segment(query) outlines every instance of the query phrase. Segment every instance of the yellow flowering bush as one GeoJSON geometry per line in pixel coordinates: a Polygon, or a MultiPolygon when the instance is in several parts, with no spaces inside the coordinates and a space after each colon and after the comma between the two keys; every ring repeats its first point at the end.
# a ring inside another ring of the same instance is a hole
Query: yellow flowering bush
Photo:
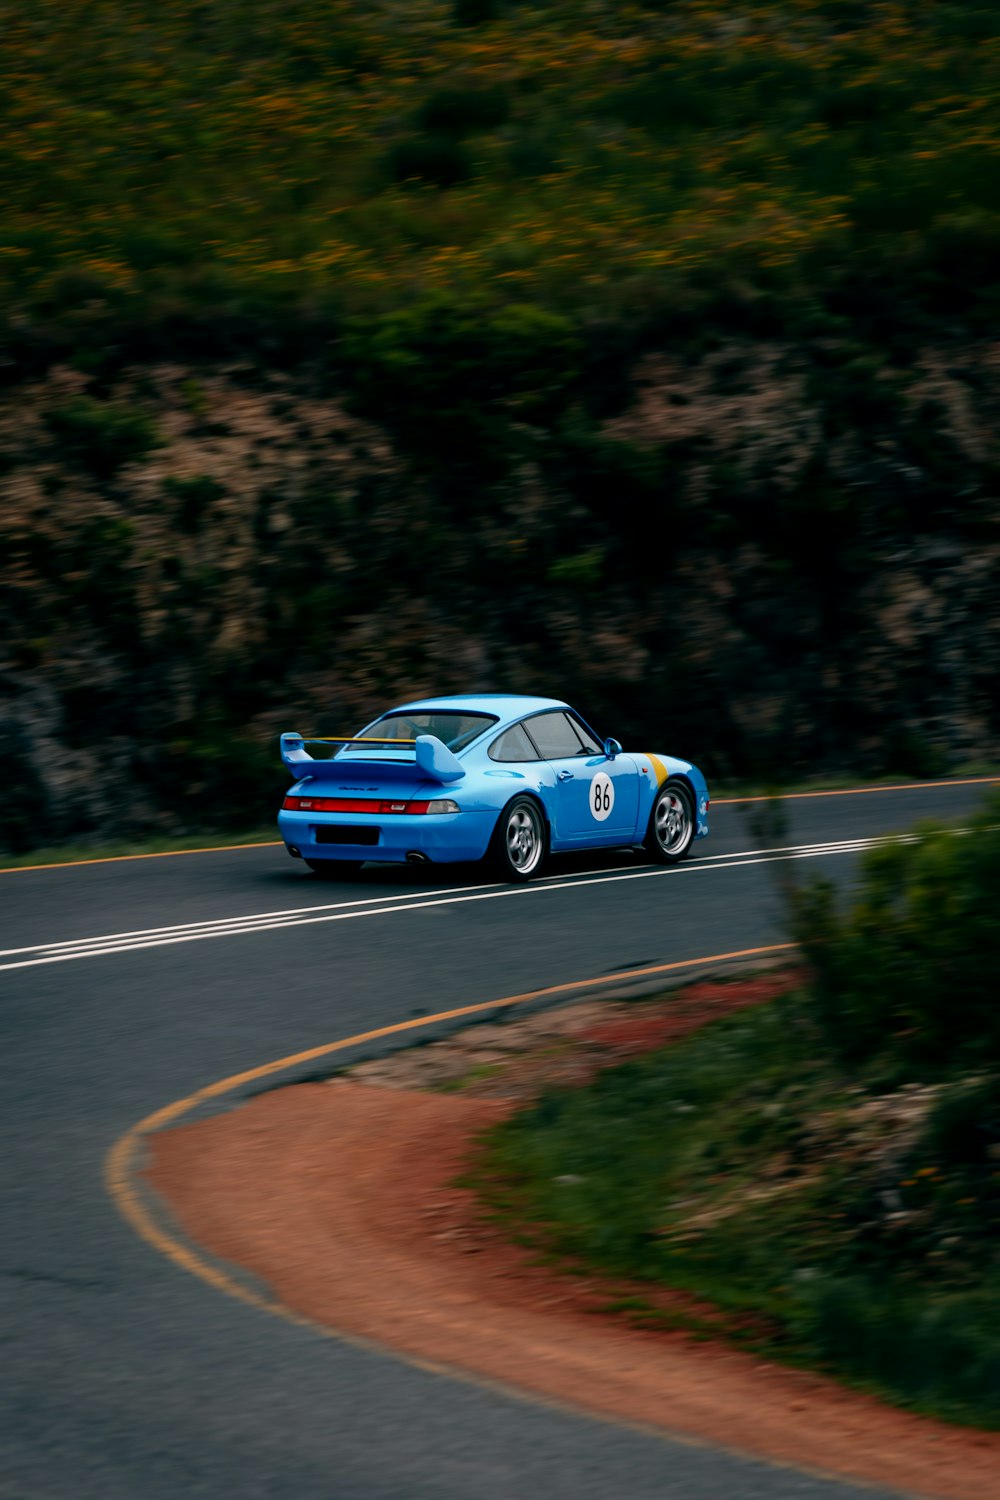
{"type": "Polygon", "coordinates": [[[768,0],[736,9],[696,0],[661,6],[629,0],[456,5],[440,0],[389,0],[368,8],[343,0],[249,0],[237,8],[191,0],[39,0],[8,9],[0,67],[0,283],[6,303],[56,313],[95,299],[196,298],[199,285],[278,303],[324,301],[356,313],[408,304],[416,290],[552,303],[565,310],[615,307],[619,288],[638,277],[645,291],[717,271],[770,284],[834,285],[847,267],[860,277],[874,256],[923,297],[940,297],[941,278],[970,282],[962,257],[989,264],[1000,242],[997,30],[992,10],[977,0],[891,0],[865,9],[824,0],[768,0]]]}

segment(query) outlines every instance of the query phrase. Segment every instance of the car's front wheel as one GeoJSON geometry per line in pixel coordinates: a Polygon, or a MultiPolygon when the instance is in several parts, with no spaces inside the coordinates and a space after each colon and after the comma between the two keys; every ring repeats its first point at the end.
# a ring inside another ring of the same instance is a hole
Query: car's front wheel
{"type": "Polygon", "coordinates": [[[490,859],[504,880],[520,883],[530,880],[541,868],[547,852],[547,832],[544,818],[539,804],[529,797],[517,797],[503,810],[495,828],[490,849],[490,859]]]}
{"type": "Polygon", "coordinates": [[[356,873],[361,867],[362,861],[354,860],[336,860],[332,859],[314,860],[308,859],[304,861],[317,877],[323,880],[334,880],[346,878],[356,873]]]}
{"type": "Polygon", "coordinates": [[[695,833],[695,815],[693,794],[685,782],[671,778],[661,787],[654,802],[643,844],[648,853],[660,863],[673,864],[683,859],[690,849],[695,833]]]}

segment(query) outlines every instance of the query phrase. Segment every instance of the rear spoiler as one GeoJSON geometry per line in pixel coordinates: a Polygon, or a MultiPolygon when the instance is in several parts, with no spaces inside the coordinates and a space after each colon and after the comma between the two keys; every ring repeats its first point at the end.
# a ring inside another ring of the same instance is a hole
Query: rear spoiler
{"type": "Polygon", "coordinates": [[[356,777],[365,773],[384,780],[412,779],[415,771],[424,777],[445,784],[460,780],[465,774],[465,770],[454,754],[435,735],[422,735],[414,740],[380,738],[368,735],[361,736],[306,739],[295,733],[285,732],[280,737],[281,759],[297,781],[306,776],[318,779],[340,778],[346,774],[356,777]],[[380,750],[403,749],[414,752],[415,760],[363,759],[341,759],[337,752],[327,758],[316,759],[306,749],[313,745],[319,745],[380,750]]]}

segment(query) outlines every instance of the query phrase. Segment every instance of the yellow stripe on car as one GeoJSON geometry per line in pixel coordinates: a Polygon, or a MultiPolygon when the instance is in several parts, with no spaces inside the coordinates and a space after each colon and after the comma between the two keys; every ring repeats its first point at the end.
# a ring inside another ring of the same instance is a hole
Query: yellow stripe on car
{"type": "Polygon", "coordinates": [[[658,789],[668,778],[668,772],[662,761],[655,755],[647,754],[643,757],[650,762],[656,775],[658,789]]]}

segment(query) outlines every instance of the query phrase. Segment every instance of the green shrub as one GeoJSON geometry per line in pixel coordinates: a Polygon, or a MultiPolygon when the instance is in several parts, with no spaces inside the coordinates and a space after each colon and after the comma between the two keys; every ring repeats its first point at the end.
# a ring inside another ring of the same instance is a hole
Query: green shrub
{"type": "Polygon", "coordinates": [[[495,19],[500,12],[501,7],[498,0],[453,0],[452,17],[455,25],[473,27],[495,19]]]}
{"type": "Polygon", "coordinates": [[[600,547],[594,547],[556,559],[548,570],[549,581],[556,585],[566,586],[583,594],[596,594],[602,584],[606,559],[604,549],[600,547]]]}
{"type": "Polygon", "coordinates": [[[638,444],[605,436],[597,426],[573,411],[549,446],[546,458],[547,476],[553,489],[569,493],[579,509],[606,532],[608,551],[619,561],[619,568],[630,580],[662,579],[674,560],[658,545],[651,545],[651,539],[657,539],[685,516],[685,486],[698,445],[697,439],[657,444],[638,444]]]}
{"type": "Polygon", "coordinates": [[[514,176],[523,179],[541,177],[560,171],[565,150],[556,127],[535,124],[519,130],[508,146],[506,156],[509,169],[514,176]]]}
{"type": "Polygon", "coordinates": [[[0,731],[0,750],[5,768],[5,773],[0,791],[0,850],[16,854],[25,853],[54,834],[51,800],[43,783],[23,750],[23,738],[12,727],[0,731]]]}
{"type": "Polygon", "coordinates": [[[870,1382],[938,1412],[995,1427],[1000,1409],[1000,1350],[993,1332],[1000,1322],[1000,1297],[996,1291],[958,1293],[926,1301],[866,1278],[819,1276],[799,1288],[788,1327],[791,1340],[804,1342],[819,1360],[854,1378],[870,1382]]]}
{"type": "Polygon", "coordinates": [[[489,130],[503,124],[509,114],[509,103],[503,90],[496,88],[475,89],[455,87],[438,91],[428,96],[416,111],[416,122],[421,129],[429,134],[440,133],[455,136],[489,130]]]}
{"type": "Polygon", "coordinates": [[[175,725],[172,733],[159,743],[155,756],[149,757],[144,768],[144,780],[152,792],[181,809],[190,819],[210,820],[209,826],[223,828],[245,826],[248,807],[260,809],[275,805],[285,779],[275,767],[274,741],[244,734],[227,723],[224,716],[207,709],[197,722],[175,725]]]}
{"type": "Polygon", "coordinates": [[[992,1169],[1000,1151],[1000,1075],[967,1079],[944,1091],[931,1114],[922,1141],[924,1152],[932,1162],[959,1168],[992,1169]]]}
{"type": "Polygon", "coordinates": [[[348,326],[343,344],[356,406],[392,426],[419,455],[429,455],[449,467],[464,456],[487,454],[497,448],[510,448],[510,419],[541,420],[557,409],[571,390],[579,359],[579,343],[568,318],[536,306],[516,304],[495,307],[436,295],[377,320],[357,319],[348,326]]]}
{"type": "Polygon", "coordinates": [[[657,137],[671,138],[679,132],[687,132],[713,124],[718,119],[722,107],[716,90],[697,77],[689,67],[682,69],[662,68],[609,91],[600,102],[602,111],[635,128],[642,128],[657,137]]]}
{"type": "Polygon", "coordinates": [[[98,621],[102,638],[110,648],[130,654],[141,650],[140,608],[136,589],[137,571],[135,564],[135,527],[131,520],[123,516],[97,515],[86,520],[75,530],[67,532],[52,556],[66,611],[77,610],[83,627],[89,630],[98,621]]]}
{"type": "Polygon", "coordinates": [[[110,478],[123,465],[141,458],[163,443],[153,419],[147,412],[118,403],[104,402],[82,395],[47,412],[45,420],[62,456],[102,479],[110,478]]]}
{"type": "Polygon", "coordinates": [[[933,1075],[963,1058],[989,1066],[1000,1062],[1000,1009],[995,1000],[1000,958],[1000,799],[994,794],[967,833],[925,828],[913,842],[894,842],[871,851],[863,860],[861,894],[846,911],[837,901],[832,885],[820,881],[795,897],[794,931],[812,966],[819,1010],[830,1042],[845,1059],[891,1055],[899,1066],[914,1065],[933,1075]]]}
{"type": "Polygon", "coordinates": [[[176,519],[179,529],[188,534],[194,534],[199,530],[208,510],[225,492],[225,488],[209,475],[200,475],[187,478],[171,477],[166,478],[163,486],[166,496],[177,503],[176,519]]]}
{"type": "Polygon", "coordinates": [[[428,132],[395,143],[386,154],[386,169],[391,180],[398,182],[421,180],[442,188],[449,188],[467,180],[473,175],[473,160],[467,147],[459,140],[443,132],[428,132]]]}

